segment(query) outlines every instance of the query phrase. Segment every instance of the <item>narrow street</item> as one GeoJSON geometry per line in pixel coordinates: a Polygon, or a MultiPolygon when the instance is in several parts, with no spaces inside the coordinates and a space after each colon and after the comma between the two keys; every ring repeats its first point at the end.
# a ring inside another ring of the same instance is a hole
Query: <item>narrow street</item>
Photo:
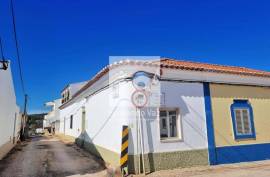
{"type": "Polygon", "coordinates": [[[36,137],[25,143],[16,146],[10,154],[0,162],[0,177],[44,177],[85,176],[104,176],[105,172],[104,168],[102,164],[98,159],[76,147],[76,145],[64,143],[57,138],[49,137],[36,137]]]}

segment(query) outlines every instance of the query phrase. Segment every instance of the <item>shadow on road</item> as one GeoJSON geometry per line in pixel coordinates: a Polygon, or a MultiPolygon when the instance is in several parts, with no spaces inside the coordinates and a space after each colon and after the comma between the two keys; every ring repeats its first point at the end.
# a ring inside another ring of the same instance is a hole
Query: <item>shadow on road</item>
{"type": "Polygon", "coordinates": [[[93,156],[81,150],[76,146],[72,144],[65,144],[58,139],[54,137],[43,136],[33,137],[28,141],[18,144],[4,159],[0,161],[0,177],[37,177],[60,177],[76,175],[84,175],[89,174],[89,175],[97,173],[104,171],[105,168],[101,162],[93,156]]]}

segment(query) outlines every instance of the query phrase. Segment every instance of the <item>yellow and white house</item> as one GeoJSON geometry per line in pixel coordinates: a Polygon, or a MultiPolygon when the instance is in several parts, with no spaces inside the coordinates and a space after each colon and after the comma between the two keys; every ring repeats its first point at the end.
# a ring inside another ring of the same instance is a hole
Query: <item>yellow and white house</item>
{"type": "Polygon", "coordinates": [[[258,85],[254,86],[248,84],[244,85],[214,84],[214,83],[210,85],[211,106],[213,126],[209,125],[209,129],[213,129],[213,133],[214,139],[213,144],[215,144],[215,153],[213,160],[213,164],[240,162],[270,159],[270,140],[269,131],[270,121],[269,117],[270,113],[270,88],[268,87],[258,85]]]}

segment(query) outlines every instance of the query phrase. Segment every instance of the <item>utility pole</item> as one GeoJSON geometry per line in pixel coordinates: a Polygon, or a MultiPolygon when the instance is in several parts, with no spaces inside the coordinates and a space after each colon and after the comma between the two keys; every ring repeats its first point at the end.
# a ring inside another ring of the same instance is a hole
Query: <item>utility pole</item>
{"type": "Polygon", "coordinates": [[[23,96],[25,97],[24,102],[24,115],[26,115],[27,111],[27,105],[28,95],[26,94],[23,96]]]}
{"type": "Polygon", "coordinates": [[[22,117],[22,125],[21,132],[21,136],[20,136],[22,141],[25,140],[26,136],[25,131],[27,123],[27,106],[28,96],[26,93],[24,96],[24,111],[22,117]]]}

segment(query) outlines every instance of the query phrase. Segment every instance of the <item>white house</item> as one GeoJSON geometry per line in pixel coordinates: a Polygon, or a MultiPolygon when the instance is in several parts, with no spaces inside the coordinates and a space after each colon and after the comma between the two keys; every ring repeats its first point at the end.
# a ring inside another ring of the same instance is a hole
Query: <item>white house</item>
{"type": "Polygon", "coordinates": [[[9,62],[7,70],[0,70],[0,159],[2,159],[15,145],[19,137],[19,134],[21,126],[21,117],[20,113],[19,108],[16,103],[16,97],[13,82],[11,70],[10,62],[9,62]]]}
{"type": "Polygon", "coordinates": [[[60,126],[60,112],[59,107],[60,107],[62,103],[62,99],[56,99],[56,100],[49,102],[45,103],[45,107],[46,106],[51,108],[51,110],[46,116],[45,114],[43,126],[47,128],[55,127],[54,128],[56,133],[59,132],[60,126]]]}
{"type": "MultiPolygon", "coordinates": [[[[85,81],[81,82],[68,84],[62,91],[61,94],[61,105],[66,103],[67,102],[71,99],[72,99],[76,92],[78,92],[87,82],[88,81],[85,81]]],[[[62,116],[60,115],[64,113],[61,110],[60,113],[59,118],[60,122],[59,127],[59,132],[68,135],[75,135],[69,133],[66,127],[67,126],[66,123],[67,119],[66,121],[65,116],[62,116]]],[[[59,106],[60,106],[59,104],[58,108],[59,110],[59,106]]]]}
{"type": "Polygon", "coordinates": [[[76,137],[77,144],[100,157],[106,162],[114,166],[123,166],[127,161],[129,173],[149,172],[158,170],[199,165],[210,165],[270,159],[270,153],[270,140],[268,134],[269,116],[270,94],[270,72],[255,70],[249,68],[183,61],[164,58],[159,60],[144,61],[124,60],[108,65],[99,72],[68,100],[60,106],[60,116],[65,122],[63,131],[67,134],[76,137]],[[122,131],[124,125],[128,127],[128,137],[126,131],[122,131]],[[123,140],[128,139],[128,144],[122,142],[122,133],[124,136],[123,140]]]}
{"type": "Polygon", "coordinates": [[[205,109],[203,84],[199,82],[180,82],[179,79],[192,79],[189,71],[177,72],[173,69],[162,67],[168,59],[165,59],[160,62],[138,61],[123,61],[108,66],[104,68],[66,102],[60,108],[60,117],[65,120],[64,132],[69,135],[76,137],[79,144],[91,152],[101,157],[106,162],[114,166],[120,166],[121,142],[123,125],[127,125],[129,129],[128,161],[130,173],[138,173],[139,161],[140,154],[144,154],[144,163],[146,171],[153,171],[163,169],[196,165],[208,164],[208,150],[205,109]],[[154,106],[149,105],[143,110],[141,131],[142,137],[138,134],[138,112],[132,102],[131,98],[135,90],[132,78],[134,74],[139,71],[144,71],[148,73],[154,73],[161,68],[161,72],[157,74],[162,78],[159,82],[158,95],[158,105],[154,106]]]}

